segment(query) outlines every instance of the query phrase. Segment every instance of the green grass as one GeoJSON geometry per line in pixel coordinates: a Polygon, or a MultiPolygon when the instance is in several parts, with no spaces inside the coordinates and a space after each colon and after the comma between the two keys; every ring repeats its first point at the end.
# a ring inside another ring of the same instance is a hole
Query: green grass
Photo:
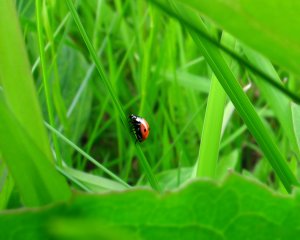
{"type": "MultiPolygon", "coordinates": [[[[68,199],[71,194],[70,189],[65,179],[55,172],[53,158],[50,150],[50,146],[42,120],[42,116],[37,99],[32,77],[29,70],[29,65],[23,39],[17,19],[14,4],[8,1],[3,1],[0,6],[7,10],[1,17],[1,23],[10,22],[10,25],[2,24],[0,48],[3,50],[1,56],[1,83],[0,100],[1,116],[0,145],[1,153],[9,172],[13,177],[15,183],[19,191],[24,205],[31,206],[38,206],[55,201],[68,199]],[[17,55],[17,64],[14,63],[17,55]]],[[[5,192],[7,198],[12,192],[5,192]]]]}
{"type": "MultiPolygon", "coordinates": [[[[56,203],[47,209],[39,208],[33,213],[25,211],[18,214],[8,211],[0,220],[0,228],[8,219],[10,225],[28,219],[25,228],[37,227],[36,237],[84,237],[87,232],[94,236],[106,238],[150,238],[177,237],[181,234],[192,239],[192,234],[208,239],[224,237],[236,239],[240,229],[254,229],[256,223],[264,224],[257,234],[263,236],[287,236],[283,229],[287,224],[293,237],[299,224],[284,222],[286,210],[281,204],[288,204],[290,211],[297,213],[297,199],[289,195],[298,184],[299,138],[299,107],[296,103],[299,97],[299,71],[294,67],[298,53],[297,36],[293,14],[287,15],[291,3],[268,5],[266,9],[259,9],[257,1],[238,0],[240,8],[233,3],[224,6],[225,1],[213,1],[207,5],[205,1],[155,0],[144,1],[116,0],[66,1],[18,0],[15,5],[10,0],[0,0],[0,9],[5,9],[0,17],[0,208],[6,210],[56,203]],[[144,117],[151,127],[149,138],[141,143],[137,143],[128,123],[130,113],[144,117]],[[196,219],[185,210],[193,201],[197,203],[196,215],[203,212],[203,218],[196,219]],[[218,222],[201,223],[218,211],[228,214],[218,222]],[[285,35],[276,30],[270,17],[277,14],[288,18],[276,23],[285,35]],[[266,205],[251,209],[251,194],[266,205]],[[265,27],[258,28],[244,11],[254,14],[253,18],[265,27]],[[282,215],[276,216],[264,208],[272,205],[275,211],[282,211],[282,215]],[[237,205],[241,206],[241,221],[232,221],[236,216],[237,205]],[[91,227],[107,220],[107,224],[91,233],[91,227]],[[88,205],[96,206],[99,199],[99,206],[94,219],[88,218],[95,211],[88,205]],[[223,205],[208,204],[215,196],[223,205]],[[279,230],[273,231],[275,223],[280,223],[279,230]],[[123,201],[124,209],[119,209],[118,201],[123,201]],[[65,203],[69,210],[60,214],[65,203]],[[137,217],[131,219],[128,209],[137,217]],[[223,224],[232,222],[224,231],[223,224]],[[198,182],[185,188],[190,181],[198,182]],[[61,226],[52,231],[49,226],[61,226]],[[172,230],[166,226],[174,222],[172,230]],[[287,43],[291,44],[291,50],[286,48],[287,43]],[[285,21],[293,21],[288,27],[285,21]],[[45,225],[34,225],[45,221],[45,225]],[[164,192],[175,189],[174,193],[164,192]],[[236,173],[228,178],[230,172],[236,173]]],[[[296,3],[294,9],[300,9],[296,3]]]]}

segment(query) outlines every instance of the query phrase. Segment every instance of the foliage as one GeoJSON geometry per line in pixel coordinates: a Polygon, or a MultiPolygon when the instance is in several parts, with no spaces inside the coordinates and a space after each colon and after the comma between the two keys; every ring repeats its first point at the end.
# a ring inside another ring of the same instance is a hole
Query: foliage
{"type": "Polygon", "coordinates": [[[299,91],[299,34],[297,21],[300,5],[291,1],[278,1],[266,2],[243,0],[234,1],[156,0],[141,1],[119,0],[64,1],[42,0],[16,1],[0,0],[0,24],[0,208],[4,210],[0,217],[0,238],[38,239],[42,238],[75,239],[97,238],[106,239],[164,239],[168,237],[183,239],[292,239],[299,235],[299,205],[296,191],[291,193],[298,184],[299,134],[300,111],[297,104],[299,91]],[[138,115],[147,119],[151,128],[149,138],[138,144],[128,124],[128,114],[138,115]]]}
{"type": "Polygon", "coordinates": [[[299,234],[299,220],[300,206],[299,199],[294,196],[286,196],[275,194],[257,182],[238,175],[232,174],[221,186],[211,181],[196,181],[175,192],[168,192],[162,195],[148,189],[138,189],[99,195],[76,194],[70,202],[56,204],[50,207],[31,210],[23,210],[16,213],[3,214],[0,218],[0,225],[5,223],[7,227],[0,233],[1,238],[32,239],[47,238],[51,239],[57,237],[65,239],[91,239],[95,238],[108,239],[164,239],[168,238],[177,239],[235,239],[248,238],[251,231],[251,239],[289,239],[296,238],[299,234]],[[34,233],[30,230],[34,228],[34,233]]]}

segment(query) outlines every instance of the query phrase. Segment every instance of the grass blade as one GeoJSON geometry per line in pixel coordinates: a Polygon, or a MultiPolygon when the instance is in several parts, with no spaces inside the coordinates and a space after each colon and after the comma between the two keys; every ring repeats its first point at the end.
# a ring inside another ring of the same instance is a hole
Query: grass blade
{"type": "Polygon", "coordinates": [[[219,0],[205,1],[207,0],[176,0],[176,2],[185,4],[185,6],[195,9],[211,19],[220,26],[247,44],[265,55],[273,61],[291,70],[298,75],[300,74],[299,66],[300,48],[299,19],[300,1],[287,1],[275,0],[271,1],[249,0],[237,0],[233,1],[219,0]]]}
{"type": "Polygon", "coordinates": [[[50,162],[46,160],[47,156],[43,153],[32,139],[30,135],[25,131],[10,109],[6,102],[2,93],[0,91],[0,111],[1,115],[0,134],[0,148],[3,156],[19,190],[24,203],[27,206],[39,206],[56,201],[67,200],[71,194],[70,190],[64,178],[58,173],[50,162]]]}
{"type": "Polygon", "coordinates": [[[284,87],[274,79],[263,71],[256,67],[234,52],[227,47],[221,44],[215,39],[208,34],[207,33],[192,22],[188,21],[182,16],[177,15],[168,7],[169,3],[164,2],[167,0],[147,0],[151,2],[152,2],[157,6],[170,15],[170,16],[175,18],[179,20],[185,25],[215,46],[221,49],[222,51],[238,61],[238,62],[246,67],[254,73],[261,77],[262,77],[263,80],[267,82],[272,86],[277,89],[297,103],[300,103],[300,97],[295,93],[284,87]]]}
{"type": "Polygon", "coordinates": [[[218,159],[220,139],[222,126],[224,109],[225,105],[226,98],[226,94],[217,79],[213,74],[211,82],[211,87],[209,95],[204,121],[198,160],[198,166],[196,175],[200,177],[209,177],[214,178],[216,173],[216,168],[218,159]]]}
{"type": "MultiPolygon", "coordinates": [[[[246,95],[231,71],[217,48],[211,44],[211,42],[196,33],[192,31],[191,34],[199,48],[227,94],[235,106],[236,109],[244,121],[250,131],[255,138],[260,147],[276,173],[279,177],[288,192],[290,192],[293,185],[299,185],[298,181],[289,168],[284,158],[280,152],[273,139],[256,112],[248,97],[246,95]]],[[[179,19],[184,18],[188,22],[192,22],[191,26],[197,26],[202,32],[206,32],[208,34],[206,27],[198,15],[192,10],[188,9],[181,4],[174,4],[175,8],[175,12],[172,10],[170,5],[164,5],[164,7],[174,12],[174,15],[180,15],[179,19]]]]}
{"type": "Polygon", "coordinates": [[[37,146],[46,156],[48,161],[52,162],[53,160],[46,132],[42,122],[42,115],[39,106],[32,78],[22,35],[18,24],[13,2],[11,1],[5,0],[0,2],[0,7],[3,11],[3,14],[0,14],[0,48],[1,52],[0,59],[0,82],[6,99],[14,115],[22,125],[24,129],[35,142],[37,146]]]}
{"type": "Polygon", "coordinates": [[[0,131],[0,150],[8,168],[21,194],[23,201],[26,206],[36,206],[57,201],[69,199],[71,193],[66,181],[54,168],[52,155],[45,128],[43,124],[41,111],[39,107],[27,57],[22,35],[18,23],[13,1],[4,0],[0,2],[0,8],[4,11],[0,16],[0,47],[1,51],[0,64],[0,82],[3,89],[0,92],[0,114],[1,118],[0,131]]]}
{"type": "MultiPolygon", "coordinates": [[[[274,112],[281,125],[284,130],[285,135],[287,136],[291,145],[292,150],[296,153],[299,158],[300,156],[299,147],[298,147],[295,135],[293,130],[291,104],[291,100],[289,99],[283,94],[276,89],[270,88],[268,84],[261,80],[261,78],[251,75],[255,83],[259,88],[261,94],[266,100],[274,112]]],[[[269,60],[245,46],[243,46],[243,50],[246,56],[250,62],[258,68],[262,69],[275,79],[281,84],[281,81],[276,71],[269,60]]]]}
{"type": "Polygon", "coordinates": [[[58,131],[47,123],[45,123],[46,127],[60,138],[67,144],[77,151],[83,156],[98,167],[104,172],[120,183],[124,186],[128,188],[130,188],[130,186],[125,182],[117,176],[102,165],[96,160],[90,156],[80,148],[73,143],[73,142],[68,139],[58,131]]]}
{"type": "MultiPolygon", "coordinates": [[[[54,119],[53,108],[51,99],[50,86],[48,79],[48,75],[46,71],[46,62],[45,57],[43,35],[42,20],[41,15],[42,11],[41,4],[41,0],[37,0],[35,1],[36,5],[36,17],[38,37],[39,49],[41,64],[43,79],[43,84],[45,92],[45,96],[46,100],[48,114],[49,120],[51,125],[54,126],[54,119]]],[[[54,145],[54,149],[56,156],[57,161],[59,166],[62,166],[62,163],[60,151],[57,139],[55,134],[52,134],[52,137],[54,145]]]]}
{"type": "MultiPolygon", "coordinates": [[[[82,24],[74,6],[71,0],[65,0],[69,8],[74,20],[87,47],[95,64],[101,79],[109,93],[114,104],[127,131],[130,136],[130,132],[126,115],[113,89],[111,84],[108,80],[106,76],[102,66],[98,58],[95,50],[82,24]]],[[[140,162],[144,170],[149,182],[154,189],[159,190],[158,182],[155,177],[147,160],[138,144],[136,144],[137,153],[139,157],[140,162]]]]}

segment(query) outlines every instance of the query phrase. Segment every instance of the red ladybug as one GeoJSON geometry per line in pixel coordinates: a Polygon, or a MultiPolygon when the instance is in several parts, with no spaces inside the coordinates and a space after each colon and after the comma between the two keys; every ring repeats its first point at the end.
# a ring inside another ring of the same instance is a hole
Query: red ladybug
{"type": "Polygon", "coordinates": [[[131,114],[129,117],[132,129],[137,139],[137,141],[142,142],[147,139],[147,138],[149,134],[150,128],[148,123],[144,118],[131,114]]]}

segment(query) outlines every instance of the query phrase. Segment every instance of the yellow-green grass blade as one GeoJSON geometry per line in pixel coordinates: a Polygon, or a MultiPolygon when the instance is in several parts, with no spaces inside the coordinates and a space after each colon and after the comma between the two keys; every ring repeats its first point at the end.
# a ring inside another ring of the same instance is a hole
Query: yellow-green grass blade
{"type": "Polygon", "coordinates": [[[196,175],[200,177],[209,177],[214,178],[216,174],[216,168],[218,160],[219,152],[220,139],[222,126],[224,109],[225,105],[226,98],[226,94],[223,89],[215,75],[213,75],[211,81],[211,87],[209,95],[204,121],[198,160],[197,164],[198,166],[196,175]]]}
{"type": "Polygon", "coordinates": [[[68,199],[71,193],[66,181],[56,171],[53,164],[53,160],[46,132],[43,124],[41,111],[39,107],[31,73],[24,44],[23,39],[17,19],[14,3],[8,0],[4,0],[0,2],[0,7],[3,11],[0,17],[0,69],[1,101],[0,151],[12,176],[26,206],[36,206],[55,201],[68,199]]]}
{"type": "MultiPolygon", "coordinates": [[[[292,173],[270,134],[259,117],[249,99],[229,68],[219,51],[219,49],[212,45],[211,42],[196,34],[198,33],[192,31],[192,35],[197,45],[221,84],[227,94],[230,98],[238,112],[246,124],[248,128],[256,140],[266,157],[269,161],[274,170],[281,180],[286,189],[290,192],[293,185],[297,185],[299,184],[296,178],[292,173]]],[[[192,26],[196,26],[203,32],[209,34],[203,22],[196,12],[180,4],[175,5],[176,12],[174,12],[174,8],[164,1],[159,1],[163,10],[166,9],[180,16],[176,19],[185,19],[192,26]]]]}
{"type": "Polygon", "coordinates": [[[32,138],[36,145],[45,155],[47,160],[51,162],[53,161],[47,136],[45,129],[43,125],[42,116],[37,99],[32,77],[30,72],[30,68],[21,31],[19,25],[14,7],[13,1],[5,0],[0,0],[0,8],[2,12],[0,16],[0,82],[6,99],[13,113],[29,136],[32,138]]]}
{"type": "MultiPolygon", "coordinates": [[[[212,78],[211,89],[209,94],[207,107],[206,110],[203,129],[202,133],[201,142],[197,164],[197,171],[196,175],[200,177],[203,176],[215,178],[217,171],[217,165],[219,157],[219,153],[220,141],[222,133],[223,124],[226,96],[226,94],[223,89],[215,75],[213,75],[212,78]]],[[[221,40],[223,42],[225,42],[233,48],[235,47],[236,41],[227,34],[223,33],[221,40]]],[[[227,61],[232,67],[232,62],[230,58],[228,58],[227,61]]]]}
{"type": "Polygon", "coordinates": [[[66,200],[71,196],[71,193],[68,185],[64,178],[55,170],[54,165],[47,161],[47,157],[43,151],[38,147],[36,143],[16,118],[5,100],[2,92],[0,92],[0,112],[1,116],[0,133],[0,147],[3,158],[5,161],[19,191],[24,204],[27,206],[39,206],[57,201],[66,200]]]}

